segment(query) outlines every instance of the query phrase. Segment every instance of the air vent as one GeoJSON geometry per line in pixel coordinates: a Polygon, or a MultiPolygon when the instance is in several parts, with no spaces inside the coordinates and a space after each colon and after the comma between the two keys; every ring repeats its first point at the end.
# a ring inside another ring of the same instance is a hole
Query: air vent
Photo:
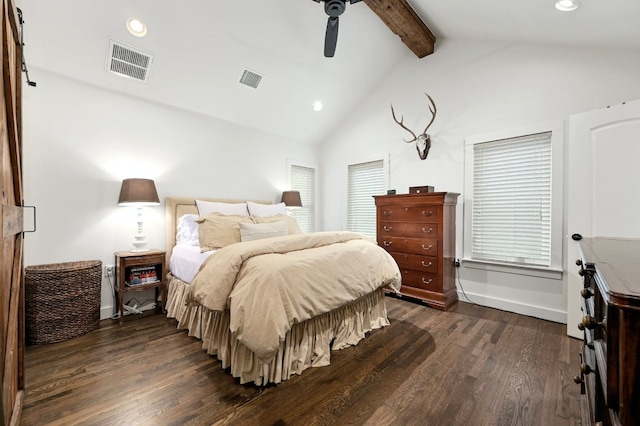
{"type": "Polygon", "coordinates": [[[239,83],[246,85],[253,88],[257,88],[262,78],[260,75],[245,69],[239,81],[239,83]]]}
{"type": "Polygon", "coordinates": [[[153,56],[148,53],[116,41],[110,39],[109,44],[107,57],[106,70],[111,73],[141,81],[147,82],[153,60],[153,56]]]}

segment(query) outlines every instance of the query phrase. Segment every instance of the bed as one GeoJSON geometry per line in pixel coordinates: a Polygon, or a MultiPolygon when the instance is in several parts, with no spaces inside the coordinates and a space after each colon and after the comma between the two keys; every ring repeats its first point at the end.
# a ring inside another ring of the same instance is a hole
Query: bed
{"type": "MultiPolygon", "coordinates": [[[[345,232],[330,232],[300,234],[291,230],[297,225],[288,218],[288,232],[252,241],[241,242],[203,252],[196,242],[186,247],[178,233],[178,225],[186,215],[198,215],[195,198],[167,197],[166,204],[167,293],[166,308],[167,316],[177,320],[178,328],[187,330],[189,335],[202,340],[204,349],[219,359],[222,366],[242,383],[252,382],[259,386],[281,382],[309,368],[329,365],[331,351],[355,345],[369,332],[388,325],[384,296],[385,288],[398,292],[400,285],[400,272],[394,260],[372,240],[357,234],[345,232]],[[347,263],[361,265],[352,271],[347,263]]],[[[246,201],[241,200],[197,198],[199,203],[206,202],[236,205],[246,201]]],[[[276,208],[266,201],[249,201],[256,209],[261,205],[276,208]]],[[[261,225],[243,224],[240,229],[264,229],[261,225]]],[[[269,220],[273,227],[283,222],[269,220]]],[[[202,236],[205,229],[203,224],[199,228],[202,236]]]]}

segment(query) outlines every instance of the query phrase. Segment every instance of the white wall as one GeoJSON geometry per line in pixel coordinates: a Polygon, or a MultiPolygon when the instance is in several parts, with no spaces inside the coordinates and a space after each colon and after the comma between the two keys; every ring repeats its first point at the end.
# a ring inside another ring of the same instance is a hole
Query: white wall
{"type": "MultiPolygon", "coordinates": [[[[135,209],[116,206],[121,182],[126,177],[142,177],[154,179],[163,206],[146,208],[144,229],[152,248],[164,248],[164,197],[174,195],[231,198],[264,199],[278,201],[282,190],[286,189],[287,159],[315,162],[317,148],[295,141],[283,139],[224,121],[106,91],[33,67],[31,77],[37,80],[37,88],[23,86],[23,131],[24,135],[23,168],[25,204],[37,206],[37,232],[25,235],[25,265],[96,259],[107,265],[114,264],[113,252],[132,249],[131,241],[137,230],[135,209]]],[[[114,302],[111,289],[107,281],[103,280],[101,318],[112,316],[114,302]]]]}
{"type": "MultiPolygon", "coordinates": [[[[155,179],[161,200],[170,195],[276,199],[286,185],[286,160],[314,163],[320,154],[319,230],[345,229],[346,223],[346,165],[381,155],[390,156],[390,187],[402,193],[414,185],[434,185],[438,191],[461,192],[457,216],[457,254],[462,257],[462,209],[464,201],[464,140],[468,137],[530,125],[564,120],[573,114],[640,97],[640,54],[636,52],[611,52],[532,45],[515,45],[445,40],[439,43],[435,54],[419,60],[410,53],[368,98],[352,113],[318,151],[298,141],[286,140],[220,120],[106,91],[37,68],[29,69],[38,87],[23,87],[24,175],[25,204],[38,207],[38,231],[25,237],[25,265],[92,259],[113,264],[113,252],[128,249],[136,227],[134,210],[116,206],[121,180],[127,177],[147,177],[155,179]],[[392,121],[389,106],[391,100],[409,127],[421,132],[428,120],[425,90],[438,102],[438,116],[431,129],[433,144],[428,160],[420,161],[414,147],[400,141],[408,135],[392,121]]],[[[563,322],[566,316],[565,280],[541,279],[461,267],[460,278],[467,295],[478,303],[563,322]]],[[[145,228],[152,247],[164,248],[164,206],[146,209],[145,228]]],[[[103,282],[102,317],[113,314],[113,297],[107,282],[103,282]]]]}
{"type": "MultiPolygon", "coordinates": [[[[464,140],[469,137],[528,126],[566,120],[570,114],[601,108],[607,105],[640,98],[640,54],[636,51],[608,51],[539,45],[497,44],[485,42],[443,40],[432,55],[420,60],[409,54],[397,67],[321,147],[321,168],[324,176],[321,204],[324,229],[342,229],[345,223],[347,166],[350,162],[368,161],[374,155],[390,155],[390,188],[406,194],[409,186],[434,185],[436,190],[461,193],[457,210],[457,256],[462,258],[463,204],[470,201],[464,197],[464,140]],[[432,136],[433,143],[428,159],[420,161],[414,147],[401,141],[409,135],[392,121],[389,103],[393,102],[396,113],[404,115],[404,123],[417,133],[422,131],[429,119],[425,91],[435,99],[438,109],[437,117],[429,132],[432,136]]],[[[566,323],[566,278],[557,280],[466,268],[459,269],[461,283],[468,297],[476,303],[566,323]]],[[[461,289],[458,284],[459,296],[464,300],[461,289]]]]}

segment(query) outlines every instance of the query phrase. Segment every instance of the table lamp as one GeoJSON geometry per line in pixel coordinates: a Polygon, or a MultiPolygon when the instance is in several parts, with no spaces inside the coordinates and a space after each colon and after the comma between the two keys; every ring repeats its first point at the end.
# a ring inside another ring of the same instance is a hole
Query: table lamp
{"type": "Polygon", "coordinates": [[[130,251],[137,252],[141,252],[148,251],[146,237],[143,232],[143,207],[148,206],[159,205],[160,203],[154,181],[150,179],[133,178],[123,179],[118,204],[120,206],[130,206],[137,207],[138,212],[137,217],[138,231],[134,238],[133,244],[134,248],[130,251]]]}
{"type": "Polygon", "coordinates": [[[298,191],[284,191],[282,194],[281,200],[285,205],[288,208],[302,207],[300,192],[298,191]]]}

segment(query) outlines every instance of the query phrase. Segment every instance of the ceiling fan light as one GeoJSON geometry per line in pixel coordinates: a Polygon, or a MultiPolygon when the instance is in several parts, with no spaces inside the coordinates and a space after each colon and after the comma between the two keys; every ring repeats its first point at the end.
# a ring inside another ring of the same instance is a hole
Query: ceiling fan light
{"type": "Polygon", "coordinates": [[[128,20],[126,25],[129,32],[133,35],[137,37],[144,37],[147,33],[147,28],[145,24],[141,21],[137,19],[133,18],[128,20]]]}
{"type": "Polygon", "coordinates": [[[558,0],[555,5],[556,9],[560,11],[572,11],[576,10],[579,6],[579,3],[575,0],[558,0]]]}

